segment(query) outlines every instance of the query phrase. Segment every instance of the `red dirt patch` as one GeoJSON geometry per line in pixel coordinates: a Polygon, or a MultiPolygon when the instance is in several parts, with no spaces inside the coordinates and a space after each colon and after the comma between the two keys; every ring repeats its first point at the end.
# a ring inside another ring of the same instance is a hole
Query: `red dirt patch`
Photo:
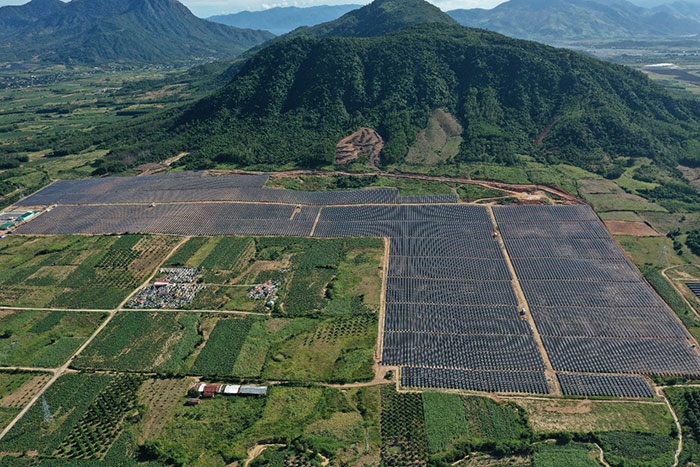
{"type": "Polygon", "coordinates": [[[605,220],[605,224],[612,234],[617,235],[627,235],[644,237],[657,236],[661,236],[658,232],[648,225],[642,222],[623,221],[605,220]]]}
{"type": "Polygon", "coordinates": [[[553,128],[556,123],[562,118],[562,115],[557,115],[538,136],[536,139],[536,145],[541,145],[546,137],[547,137],[553,128]]]}
{"type": "Polygon", "coordinates": [[[384,146],[384,142],[381,136],[374,129],[363,127],[356,132],[340,141],[336,148],[336,163],[342,165],[349,163],[363,157],[367,157],[372,165],[377,165],[379,162],[379,156],[384,146]]]}

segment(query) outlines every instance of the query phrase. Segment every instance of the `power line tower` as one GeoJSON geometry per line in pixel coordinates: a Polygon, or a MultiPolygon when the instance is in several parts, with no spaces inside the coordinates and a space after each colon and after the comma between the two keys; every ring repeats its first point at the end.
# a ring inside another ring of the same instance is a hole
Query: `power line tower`
{"type": "Polygon", "coordinates": [[[54,422],[54,418],[52,414],[45,396],[42,396],[42,407],[44,422],[48,424],[52,424],[54,422]]]}
{"type": "Polygon", "coordinates": [[[667,262],[667,250],[668,252],[667,246],[663,246],[660,256],[659,261],[660,266],[665,267],[667,262]]]}

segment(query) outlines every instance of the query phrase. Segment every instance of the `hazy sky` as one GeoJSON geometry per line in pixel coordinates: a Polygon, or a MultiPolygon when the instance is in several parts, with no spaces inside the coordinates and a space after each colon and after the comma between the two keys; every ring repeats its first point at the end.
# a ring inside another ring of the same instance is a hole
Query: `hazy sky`
{"type": "MultiPolygon", "coordinates": [[[[194,14],[203,17],[210,16],[216,14],[237,12],[243,10],[260,10],[278,6],[310,6],[324,4],[364,4],[369,3],[369,0],[268,0],[263,2],[255,0],[179,0],[192,10],[194,14]]],[[[500,3],[505,0],[428,0],[444,10],[459,8],[473,8],[477,7],[490,8],[500,3]]],[[[25,3],[29,0],[0,0],[0,6],[9,5],[16,5],[25,3]]]]}

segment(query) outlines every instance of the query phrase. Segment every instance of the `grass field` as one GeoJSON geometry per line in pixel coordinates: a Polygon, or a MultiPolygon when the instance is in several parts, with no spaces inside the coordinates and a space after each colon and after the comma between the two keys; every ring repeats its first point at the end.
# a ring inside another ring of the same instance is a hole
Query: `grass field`
{"type": "Polygon", "coordinates": [[[67,236],[33,237],[12,236],[0,241],[0,306],[30,307],[110,309],[115,307],[146,279],[157,265],[176,246],[177,238],[161,236],[126,235],[122,236],[67,236]]]}
{"type": "Polygon", "coordinates": [[[562,466],[573,467],[595,467],[600,465],[597,460],[598,452],[593,445],[581,443],[570,443],[562,445],[551,443],[538,444],[534,451],[532,463],[532,467],[558,467],[562,466]]]}
{"type": "Polygon", "coordinates": [[[413,145],[409,149],[405,162],[406,166],[417,166],[421,167],[432,166],[443,164],[454,159],[459,152],[459,148],[462,141],[462,135],[463,128],[455,118],[447,112],[440,109],[433,111],[427,128],[419,132],[413,145]]]}
{"type": "MultiPolygon", "coordinates": [[[[196,407],[177,406],[171,418],[159,435],[145,441],[146,451],[152,459],[180,464],[219,465],[246,458],[248,449],[257,443],[281,442],[300,454],[309,450],[320,452],[327,457],[354,465],[375,464],[379,456],[379,421],[378,416],[379,394],[378,388],[340,390],[327,388],[274,387],[267,398],[218,397],[203,401],[196,407]]],[[[138,434],[141,426],[135,425],[134,430],[138,434]]]]}
{"type": "Polygon", "coordinates": [[[592,432],[615,431],[643,432],[669,435],[672,431],[674,426],[672,417],[667,407],[662,403],[620,402],[608,401],[573,400],[561,400],[543,401],[531,399],[518,399],[516,403],[527,411],[532,428],[536,434],[542,434],[563,431],[585,433],[592,432]]]}
{"type": "Polygon", "coordinates": [[[0,310],[0,365],[54,368],[62,365],[94,331],[107,316],[102,313],[85,313],[65,311],[48,312],[0,310]]]}

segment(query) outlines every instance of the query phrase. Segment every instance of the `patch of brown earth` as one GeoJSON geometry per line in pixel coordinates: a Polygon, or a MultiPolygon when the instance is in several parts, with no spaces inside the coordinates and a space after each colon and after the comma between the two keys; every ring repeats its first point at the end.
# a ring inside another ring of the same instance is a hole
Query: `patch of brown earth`
{"type": "Polygon", "coordinates": [[[682,172],[684,177],[694,186],[700,188],[700,167],[696,168],[687,167],[685,166],[679,165],[677,168],[682,172]]]}
{"type": "Polygon", "coordinates": [[[19,387],[18,389],[11,394],[3,398],[0,402],[0,407],[7,408],[23,408],[29,401],[43,386],[51,378],[51,374],[41,374],[32,378],[19,387]]]}
{"type": "Polygon", "coordinates": [[[641,222],[623,221],[607,220],[603,222],[613,235],[627,235],[645,237],[660,236],[661,234],[645,223],[641,222]]]}
{"type": "Polygon", "coordinates": [[[380,134],[371,128],[363,127],[356,132],[340,141],[336,148],[336,163],[340,165],[344,165],[361,158],[367,158],[372,165],[378,165],[380,154],[384,146],[384,142],[380,134]]]}

